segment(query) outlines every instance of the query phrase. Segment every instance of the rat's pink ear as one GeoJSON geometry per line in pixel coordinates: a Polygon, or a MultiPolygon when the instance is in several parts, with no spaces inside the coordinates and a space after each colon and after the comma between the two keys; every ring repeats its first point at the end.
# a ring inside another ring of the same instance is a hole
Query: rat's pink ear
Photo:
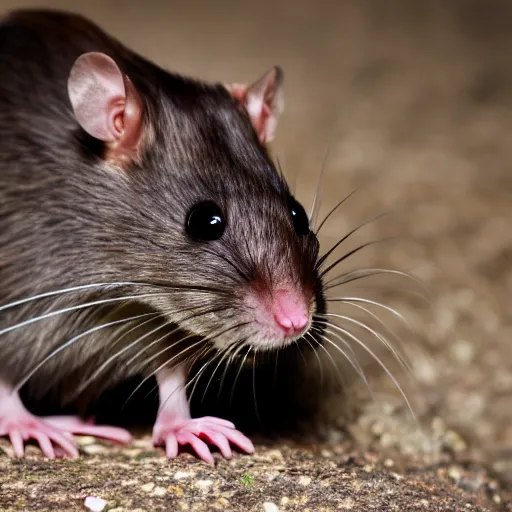
{"type": "Polygon", "coordinates": [[[248,113],[252,123],[262,143],[269,142],[274,139],[275,133],[279,119],[284,109],[284,101],[282,84],[283,82],[283,73],[280,67],[273,68],[257,81],[251,85],[234,84],[227,86],[232,95],[244,105],[248,113]]]}
{"type": "Polygon", "coordinates": [[[132,83],[121,71],[113,59],[102,53],[92,52],[81,55],[75,62],[71,70],[68,80],[68,94],[76,118],[81,127],[90,135],[108,144],[109,150],[115,154],[133,150],[137,144],[140,135],[142,122],[142,105],[139,97],[132,83]]]}

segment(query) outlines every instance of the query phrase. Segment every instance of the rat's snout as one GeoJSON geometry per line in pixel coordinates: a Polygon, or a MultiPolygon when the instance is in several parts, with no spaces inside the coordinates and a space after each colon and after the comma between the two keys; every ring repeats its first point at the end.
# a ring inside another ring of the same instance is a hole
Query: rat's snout
{"type": "Polygon", "coordinates": [[[257,284],[253,283],[245,297],[245,303],[248,308],[251,320],[257,326],[256,335],[252,337],[252,342],[259,347],[276,348],[287,344],[304,334],[310,323],[310,298],[305,291],[295,285],[282,285],[272,290],[257,284]]]}
{"type": "Polygon", "coordinates": [[[309,314],[306,302],[302,295],[292,290],[286,289],[280,289],[275,294],[273,299],[272,310],[274,320],[277,325],[283,332],[287,336],[294,336],[300,333],[307,325],[309,321],[309,314]]]}

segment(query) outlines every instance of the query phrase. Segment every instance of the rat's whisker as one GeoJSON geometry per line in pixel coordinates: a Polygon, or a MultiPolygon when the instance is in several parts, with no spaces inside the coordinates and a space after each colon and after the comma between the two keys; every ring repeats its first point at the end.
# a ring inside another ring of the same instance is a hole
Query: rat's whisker
{"type": "Polygon", "coordinates": [[[221,259],[233,268],[237,274],[243,278],[246,282],[250,282],[251,280],[250,276],[248,272],[243,270],[231,260],[231,259],[224,255],[216,252],[215,251],[211,251],[205,248],[204,252],[213,256],[221,259]]]}
{"type": "Polygon", "coordinates": [[[133,285],[136,283],[128,282],[114,282],[110,283],[106,283],[97,283],[79,286],[76,286],[47,292],[11,302],[0,307],[0,311],[1,311],[33,301],[58,295],[63,295],[69,293],[103,287],[108,288],[113,287],[111,288],[133,285]]]}
{"type": "MultiPolygon", "coordinates": [[[[164,336],[154,340],[138,352],[131,358],[127,361],[126,365],[129,366],[135,362],[143,353],[151,349],[155,345],[161,341],[166,337],[176,333],[182,328],[177,327],[171,331],[164,336]]],[[[195,312],[191,315],[183,319],[183,321],[187,321],[195,318],[199,318],[206,315],[218,312],[223,311],[223,308],[218,307],[216,308],[211,308],[204,311],[195,312]]],[[[141,365],[143,368],[158,356],[154,355],[149,358],[145,360],[141,365]]],[[[179,313],[184,313],[182,312],[198,309],[195,307],[193,308],[186,308],[176,312],[179,313]]],[[[170,346],[165,348],[157,354],[159,355],[168,350],[172,347],[172,343],[170,346]]],[[[190,333],[190,335],[182,339],[188,339],[197,335],[190,333]]],[[[166,324],[167,328],[170,324],[166,324]]]]}
{"type": "MultiPolygon", "coordinates": [[[[85,390],[89,384],[93,382],[109,364],[124,353],[127,349],[132,347],[132,346],[141,339],[139,337],[135,342],[117,352],[109,358],[101,365],[96,370],[90,377],[73,392],[74,396],[78,396],[81,392],[85,390]]],[[[158,313],[153,313],[151,317],[143,322],[138,323],[123,333],[110,345],[110,341],[119,333],[115,332],[104,345],[113,347],[119,343],[128,335],[132,332],[143,327],[145,325],[156,320],[155,319],[164,315],[158,313]]]]}
{"type": "Polygon", "coordinates": [[[327,146],[322,164],[321,170],[318,178],[317,185],[311,208],[309,217],[309,221],[314,231],[318,213],[319,197],[321,193],[321,186],[323,177],[326,170],[332,147],[334,141],[331,141],[329,145],[327,146]]]}
{"type": "MultiPolygon", "coordinates": [[[[330,360],[336,372],[337,377],[342,387],[344,386],[344,379],[340,370],[340,369],[334,360],[334,359],[328,350],[324,347],[322,343],[314,338],[313,338],[316,343],[317,343],[318,347],[322,349],[330,360]]],[[[326,336],[325,333],[322,333],[322,339],[325,339],[326,336]]]]}
{"type": "Polygon", "coordinates": [[[326,290],[363,278],[372,277],[378,275],[392,275],[405,278],[412,281],[419,286],[428,294],[428,291],[422,281],[411,274],[406,272],[393,269],[375,268],[364,268],[342,273],[330,279],[325,282],[325,288],[326,290]]]}
{"type": "MultiPolygon", "coordinates": [[[[168,325],[164,323],[147,332],[115,353],[104,361],[93,373],[78,389],[75,394],[78,394],[90,385],[94,380],[98,378],[101,373],[113,362],[121,356],[126,352],[141,342],[149,336],[154,334],[168,325]]],[[[163,337],[158,338],[158,340],[164,339],[167,335],[166,333],[163,337]]]]}
{"type": "Polygon", "coordinates": [[[241,350],[244,348],[244,343],[245,337],[244,340],[241,340],[234,345],[234,349],[231,354],[226,364],[219,386],[217,397],[219,401],[221,394],[223,388],[226,375],[229,367],[231,366],[241,350]]]}
{"type": "Polygon", "coordinates": [[[392,334],[392,335],[397,341],[401,342],[400,337],[373,312],[359,303],[367,304],[375,306],[389,312],[398,318],[407,328],[413,335],[417,335],[417,333],[408,320],[396,309],[374,300],[358,297],[339,297],[337,298],[327,299],[327,302],[339,302],[346,303],[354,307],[357,307],[363,310],[370,315],[381,325],[392,334]]]}
{"type": "Polygon", "coordinates": [[[325,333],[329,334],[339,340],[346,348],[347,352],[325,335],[324,334],[324,339],[337,349],[342,355],[351,365],[364,382],[367,387],[370,388],[366,375],[359,362],[355,353],[349,343],[340,334],[335,332],[331,330],[327,327],[325,327],[325,333]]]}
{"type": "Polygon", "coordinates": [[[302,351],[300,347],[299,340],[300,339],[304,339],[305,338],[301,338],[293,340],[293,344],[299,353],[303,362],[305,366],[307,366],[307,362],[302,351]]]}
{"type": "Polygon", "coordinates": [[[317,235],[326,222],[335,211],[340,207],[353,195],[359,190],[359,187],[353,190],[333,207],[327,214],[321,222],[315,233],[317,235]]]}
{"type": "Polygon", "coordinates": [[[163,287],[175,290],[177,289],[187,291],[217,293],[223,293],[223,290],[209,287],[199,287],[187,285],[177,285],[167,284],[163,285],[154,283],[131,281],[127,281],[125,282],[114,282],[94,283],[55,290],[42,293],[22,299],[16,300],[0,306],[0,311],[2,311],[31,302],[46,298],[77,292],[101,288],[105,291],[126,286],[153,286],[162,288],[163,287]]]}
{"type": "Polygon", "coordinates": [[[368,242],[360,245],[354,249],[345,254],[341,257],[336,260],[320,273],[320,277],[324,276],[330,271],[338,265],[360,251],[370,246],[380,243],[388,241],[395,240],[400,237],[388,237],[368,242]]]}
{"type": "Polygon", "coordinates": [[[278,361],[279,355],[281,351],[282,347],[279,347],[275,352],[274,364],[273,381],[274,386],[276,385],[278,368],[278,361]]]}
{"type": "Polygon", "coordinates": [[[233,402],[235,388],[241,372],[244,366],[250,351],[248,350],[243,358],[240,363],[233,383],[231,392],[230,397],[230,407],[232,404],[232,400],[233,402]]]}
{"type": "Polygon", "coordinates": [[[316,340],[315,339],[310,332],[307,332],[303,338],[303,339],[308,345],[311,348],[315,355],[319,370],[320,376],[320,387],[323,388],[324,380],[324,374],[323,369],[320,358],[317,351],[315,346],[313,344],[308,338],[311,338],[316,344],[321,346],[321,344],[316,340]]]}
{"type": "MultiPolygon", "coordinates": [[[[213,362],[218,358],[222,356],[223,351],[217,351],[212,358],[209,359],[201,368],[198,372],[185,386],[185,390],[191,385],[193,385],[190,394],[189,400],[191,401],[195,393],[196,388],[201,379],[201,378],[204,373],[213,362]]],[[[204,355],[205,355],[209,352],[207,350],[204,355]]]]}
{"type": "Polygon", "coordinates": [[[221,356],[217,365],[211,375],[203,392],[202,398],[201,399],[201,403],[203,403],[206,396],[208,390],[217,371],[225,359],[233,353],[234,347],[233,345],[227,345],[229,346],[221,351],[222,357],[221,356]]]}
{"type": "Polygon", "coordinates": [[[351,230],[337,242],[325,253],[320,257],[315,268],[319,269],[325,261],[340,245],[348,239],[354,234],[368,225],[379,220],[384,217],[389,215],[393,212],[384,212],[361,224],[351,230]]]}
{"type": "MultiPolygon", "coordinates": [[[[169,365],[174,360],[193,348],[201,344],[205,345],[207,341],[212,341],[216,338],[224,334],[247,324],[247,322],[243,322],[230,327],[218,332],[214,335],[210,335],[199,339],[199,341],[189,346],[179,353],[173,356],[163,363],[146,377],[143,380],[130,395],[126,400],[125,405],[144,384],[148,380],[155,375],[161,370],[169,365]]],[[[167,350],[174,348],[174,345],[171,344],[158,353],[153,355],[144,362],[148,364],[154,359],[158,357],[167,350]]],[[[206,352],[213,350],[215,349],[211,346],[207,348],[206,352]]],[[[192,338],[193,335],[189,335],[181,340],[192,338]]],[[[165,403],[160,405],[159,411],[160,411],[165,403]]],[[[168,398],[170,398],[171,394],[168,398]]]]}
{"type": "Polygon", "coordinates": [[[401,385],[382,360],[364,343],[355,336],[349,331],[329,321],[328,320],[328,325],[333,328],[340,332],[354,341],[360,346],[378,363],[388,376],[391,380],[397,389],[400,393],[406,404],[415,422],[419,423],[417,417],[407,396],[401,385]]]}
{"type": "Polygon", "coordinates": [[[396,350],[390,342],[376,330],[370,327],[363,322],[357,320],[348,316],[331,313],[325,313],[324,316],[337,318],[344,321],[352,323],[373,335],[377,339],[390,351],[403,368],[409,372],[412,371],[410,366],[402,354],[396,350]]]}
{"type": "Polygon", "coordinates": [[[0,330],[0,335],[3,335],[16,329],[50,318],[67,313],[81,310],[92,307],[119,302],[151,297],[167,296],[170,294],[166,292],[167,293],[152,293],[135,295],[131,295],[88,302],[80,304],[76,306],[69,307],[46,313],[46,314],[37,316],[0,330]]]}
{"type": "MultiPolygon", "coordinates": [[[[155,376],[158,372],[166,367],[174,360],[182,356],[187,352],[200,345],[203,344],[203,340],[201,339],[193,344],[186,347],[163,363],[159,367],[144,378],[135,388],[126,399],[121,409],[122,411],[141,387],[151,378],[155,376]]],[[[194,336],[192,335],[188,335],[175,342],[175,346],[170,345],[159,352],[141,364],[141,368],[162,354],[184,341],[194,336]]],[[[159,387],[157,383],[146,395],[145,399],[154,391],[159,387]]]]}
{"type": "MultiPolygon", "coordinates": [[[[196,387],[200,380],[201,375],[205,372],[209,365],[209,362],[202,367],[198,373],[192,380],[195,380],[195,383],[191,392],[191,399],[195,391],[196,387]]],[[[226,349],[223,349],[215,354],[211,362],[220,357],[221,362],[225,354],[229,352],[233,348],[236,346],[236,343],[228,346],[226,349]]],[[[250,324],[250,322],[244,322],[235,325],[215,335],[214,338],[219,336],[227,332],[250,324]]],[[[216,368],[211,377],[212,378],[216,371],[216,368]]],[[[214,339],[210,337],[209,340],[214,339]]],[[[203,396],[202,402],[204,399],[204,394],[203,396]]]]}
{"type": "Polygon", "coordinates": [[[253,397],[255,409],[256,418],[261,425],[261,419],[259,413],[258,404],[257,404],[256,381],[256,364],[257,350],[253,347],[251,345],[250,350],[254,350],[254,354],[252,368],[252,373],[253,393],[253,397]]]}
{"type": "MultiPolygon", "coordinates": [[[[190,292],[223,295],[230,296],[230,290],[217,287],[199,285],[193,285],[177,283],[159,282],[154,281],[150,282],[136,282],[134,283],[143,286],[157,287],[158,288],[176,291],[190,292]]],[[[215,277],[219,277],[219,273],[214,273],[215,277]]]]}
{"type": "Polygon", "coordinates": [[[42,361],[14,386],[13,391],[18,392],[23,385],[45,364],[51,359],[63,350],[75,343],[80,339],[87,335],[109,327],[129,322],[146,317],[153,313],[147,313],[106,323],[92,328],[72,338],[65,343],[61,345],[42,360],[42,361]]]}

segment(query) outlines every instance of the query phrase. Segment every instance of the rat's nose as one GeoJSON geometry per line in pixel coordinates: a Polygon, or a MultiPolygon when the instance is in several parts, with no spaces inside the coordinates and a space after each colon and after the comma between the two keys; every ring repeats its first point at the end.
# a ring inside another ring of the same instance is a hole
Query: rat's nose
{"type": "Polygon", "coordinates": [[[276,292],[274,296],[272,311],[276,324],[280,327],[287,336],[292,336],[300,333],[309,322],[309,313],[304,298],[300,295],[289,290],[281,289],[276,292]]]}

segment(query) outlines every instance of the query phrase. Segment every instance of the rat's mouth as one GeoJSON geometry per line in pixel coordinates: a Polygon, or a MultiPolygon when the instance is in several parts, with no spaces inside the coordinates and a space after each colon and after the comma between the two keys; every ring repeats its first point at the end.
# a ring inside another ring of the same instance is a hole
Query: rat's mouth
{"type": "Polygon", "coordinates": [[[266,333],[241,339],[236,343],[237,347],[233,352],[233,356],[229,359],[234,363],[246,367],[267,358],[273,359],[283,352],[290,352],[295,351],[303,353],[307,351],[315,350],[320,346],[323,333],[323,327],[322,322],[317,320],[314,313],[301,332],[295,335],[286,337],[281,336],[273,337],[266,333]]]}

